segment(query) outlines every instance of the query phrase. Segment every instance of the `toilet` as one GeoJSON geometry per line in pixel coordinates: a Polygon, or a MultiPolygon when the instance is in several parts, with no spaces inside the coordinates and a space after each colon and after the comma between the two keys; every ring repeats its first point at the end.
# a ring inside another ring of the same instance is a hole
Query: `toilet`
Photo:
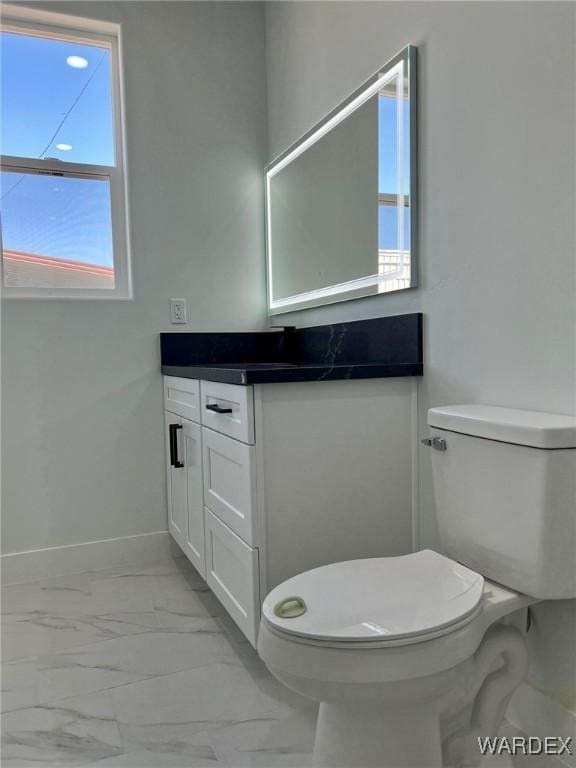
{"type": "Polygon", "coordinates": [[[289,688],[320,704],[314,750],[314,765],[324,768],[374,766],[382,768],[460,766],[478,765],[481,758],[477,737],[496,736],[511,696],[527,674],[528,654],[525,638],[529,606],[541,600],[576,598],[576,421],[574,417],[482,405],[462,405],[430,409],[428,415],[429,437],[423,442],[431,448],[434,489],[442,553],[426,549],[405,555],[334,563],[294,576],[271,591],[264,601],[257,651],[274,676],[289,688]]]}

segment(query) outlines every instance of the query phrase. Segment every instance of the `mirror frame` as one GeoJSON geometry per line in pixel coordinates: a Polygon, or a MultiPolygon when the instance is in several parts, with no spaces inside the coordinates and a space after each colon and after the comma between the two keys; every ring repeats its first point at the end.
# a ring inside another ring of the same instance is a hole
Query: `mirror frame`
{"type": "Polygon", "coordinates": [[[417,47],[408,44],[347,98],[338,105],[301,137],[273,160],[265,169],[265,214],[267,297],[268,315],[272,316],[312,307],[370,296],[382,296],[416,287],[418,283],[418,166],[417,137],[418,133],[417,118],[417,47]],[[380,281],[379,275],[373,275],[275,300],[273,294],[270,195],[270,181],[272,177],[361,106],[391,78],[391,73],[402,62],[406,62],[406,76],[409,91],[410,155],[410,285],[406,288],[376,294],[373,289],[380,281]]]}

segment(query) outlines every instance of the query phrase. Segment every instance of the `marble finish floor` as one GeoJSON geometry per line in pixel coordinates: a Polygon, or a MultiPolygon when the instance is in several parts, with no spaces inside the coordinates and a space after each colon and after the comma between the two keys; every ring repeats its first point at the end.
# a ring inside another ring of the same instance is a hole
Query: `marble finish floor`
{"type": "Polygon", "coordinates": [[[146,569],[124,568],[80,574],[2,588],[2,765],[6,768],[21,766],[91,766],[137,768],[205,767],[309,768],[317,709],[273,680],[251,647],[185,558],[146,569]]]}
{"type": "MultiPolygon", "coordinates": [[[[2,766],[101,766],[105,768],[310,768],[317,709],[272,679],[253,649],[185,558],[178,558],[171,562],[143,569],[123,568],[79,574],[2,588],[2,766]]],[[[485,758],[481,768],[562,768],[556,759],[520,758],[485,758]]],[[[505,726],[505,735],[518,733],[505,726]]]]}

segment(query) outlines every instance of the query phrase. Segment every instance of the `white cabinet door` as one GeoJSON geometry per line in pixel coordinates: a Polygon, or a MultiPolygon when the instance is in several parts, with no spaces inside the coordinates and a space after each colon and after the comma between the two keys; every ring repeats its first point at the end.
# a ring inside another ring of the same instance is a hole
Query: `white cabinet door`
{"type": "Polygon", "coordinates": [[[254,446],[249,446],[204,427],[202,427],[202,444],[204,463],[204,483],[205,505],[220,519],[251,546],[256,545],[256,507],[254,446]]]}
{"type": "Polygon", "coordinates": [[[168,523],[170,532],[181,548],[185,550],[186,546],[187,516],[187,489],[185,467],[183,462],[182,418],[168,411],[165,411],[165,427],[167,470],[168,500],[168,523]]]}
{"type": "Polygon", "coordinates": [[[185,533],[185,554],[202,576],[206,577],[205,555],[204,516],[202,469],[201,429],[199,425],[182,418],[183,460],[185,466],[187,505],[187,527],[185,533]]]}
{"type": "Polygon", "coordinates": [[[207,582],[228,612],[254,646],[256,644],[260,615],[259,570],[258,550],[250,547],[206,508],[205,513],[206,539],[207,582]]]}

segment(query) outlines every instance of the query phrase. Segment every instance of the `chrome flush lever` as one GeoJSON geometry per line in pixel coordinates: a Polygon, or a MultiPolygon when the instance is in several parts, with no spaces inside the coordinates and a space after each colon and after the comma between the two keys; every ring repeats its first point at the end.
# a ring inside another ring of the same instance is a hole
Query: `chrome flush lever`
{"type": "Polygon", "coordinates": [[[440,451],[447,451],[447,444],[445,439],[436,437],[432,437],[430,438],[426,438],[421,440],[422,444],[433,448],[440,451]]]}

